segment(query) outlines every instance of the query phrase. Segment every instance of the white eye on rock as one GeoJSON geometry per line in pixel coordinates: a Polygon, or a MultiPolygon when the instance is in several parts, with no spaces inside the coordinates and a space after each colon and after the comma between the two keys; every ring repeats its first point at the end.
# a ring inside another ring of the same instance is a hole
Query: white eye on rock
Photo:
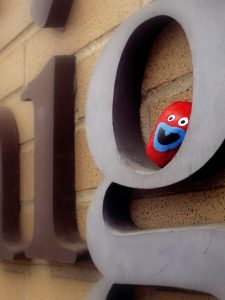
{"type": "Polygon", "coordinates": [[[167,120],[170,122],[174,120],[175,119],[175,115],[170,115],[167,120]]]}
{"type": "Polygon", "coordinates": [[[184,126],[188,124],[189,121],[187,117],[185,117],[181,118],[178,122],[178,123],[180,126],[184,126]]]}

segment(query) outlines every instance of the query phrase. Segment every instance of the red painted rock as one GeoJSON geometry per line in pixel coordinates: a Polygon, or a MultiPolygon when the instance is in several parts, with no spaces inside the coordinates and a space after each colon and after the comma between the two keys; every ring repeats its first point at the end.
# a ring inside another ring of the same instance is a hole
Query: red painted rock
{"type": "Polygon", "coordinates": [[[165,109],[158,120],[158,121],[148,143],[146,150],[146,154],[155,165],[162,168],[170,162],[177,152],[183,141],[184,140],[190,117],[191,112],[192,104],[191,102],[185,102],[177,101],[165,109]]]}

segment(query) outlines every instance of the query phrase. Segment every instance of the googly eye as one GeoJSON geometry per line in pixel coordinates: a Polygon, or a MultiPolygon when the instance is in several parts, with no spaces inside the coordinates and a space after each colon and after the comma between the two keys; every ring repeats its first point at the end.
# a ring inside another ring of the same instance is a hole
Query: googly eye
{"type": "Polygon", "coordinates": [[[170,122],[171,122],[175,119],[175,115],[170,115],[167,120],[170,122]]]}
{"type": "Polygon", "coordinates": [[[181,118],[178,122],[179,126],[183,126],[187,125],[189,121],[187,117],[185,117],[181,118]]]}

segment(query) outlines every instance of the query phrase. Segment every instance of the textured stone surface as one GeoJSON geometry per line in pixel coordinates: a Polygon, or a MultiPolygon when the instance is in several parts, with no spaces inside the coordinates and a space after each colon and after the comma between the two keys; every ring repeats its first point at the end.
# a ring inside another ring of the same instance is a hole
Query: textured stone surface
{"type": "Polygon", "coordinates": [[[90,202],[86,201],[84,202],[78,202],[76,203],[77,219],[78,230],[81,237],[84,242],[86,239],[86,225],[88,210],[90,206],[90,202]]]}
{"type": "Polygon", "coordinates": [[[94,53],[92,53],[83,59],[77,62],[76,76],[77,86],[76,100],[77,104],[78,114],[78,118],[80,118],[84,117],[85,113],[86,105],[86,101],[88,89],[88,85],[92,75],[93,69],[100,54],[102,49],[102,46],[99,50],[98,48],[94,53]]]}
{"type": "Polygon", "coordinates": [[[173,22],[163,30],[157,39],[150,53],[147,65],[143,83],[143,91],[149,90],[159,85],[164,83],[175,79],[191,72],[192,70],[192,62],[190,49],[185,34],[183,30],[178,24],[173,22]]]}
{"type": "Polygon", "coordinates": [[[69,54],[73,53],[87,45],[87,44],[111,30],[141,6],[139,0],[120,0],[116,1],[112,0],[100,1],[102,0],[92,1],[87,1],[79,0],[74,2],[67,26],[66,26],[64,31],[49,29],[41,30],[26,43],[26,59],[27,63],[26,68],[26,82],[28,82],[37,75],[50,58],[51,56],[59,54],[69,54]]]}
{"type": "Polygon", "coordinates": [[[0,73],[0,99],[6,96],[22,86],[23,86],[24,82],[24,49],[21,45],[21,47],[17,48],[3,56],[0,57],[0,66],[1,64],[0,73]]]}
{"type": "Polygon", "coordinates": [[[151,196],[151,190],[149,193],[149,199],[136,199],[131,202],[131,215],[134,222],[138,227],[153,229],[159,228],[178,227],[186,225],[225,223],[225,188],[219,188],[218,189],[212,190],[194,192],[157,197],[151,196]]]}
{"type": "Polygon", "coordinates": [[[91,190],[86,190],[79,192],[76,193],[76,208],[77,224],[79,233],[81,237],[85,242],[86,239],[86,225],[88,210],[90,206],[91,202],[92,199],[96,190],[94,189],[89,189],[91,190]]]}
{"type": "Polygon", "coordinates": [[[52,275],[48,268],[43,267],[36,270],[32,266],[28,272],[20,273],[5,271],[2,268],[0,271],[0,295],[1,299],[8,300],[16,299],[21,300],[29,299],[36,300],[42,299],[45,300],[59,300],[63,299],[72,300],[85,300],[91,287],[93,286],[93,283],[88,282],[84,281],[75,280],[68,278],[64,279],[52,275]]]}
{"type": "Polygon", "coordinates": [[[32,240],[33,232],[33,226],[34,208],[34,202],[32,201],[26,201],[28,202],[24,202],[21,204],[20,221],[20,228],[22,240],[26,243],[30,242],[32,240]]]}
{"type": "Polygon", "coordinates": [[[75,173],[76,191],[78,191],[97,187],[101,181],[103,177],[99,170],[97,168],[90,153],[88,148],[87,141],[85,133],[85,130],[81,128],[77,132],[75,138],[75,173]]]}
{"type": "Polygon", "coordinates": [[[20,143],[22,144],[34,138],[34,128],[33,103],[30,101],[24,102],[20,100],[21,92],[22,94],[22,89],[19,89],[19,90],[12,94],[11,94],[4,99],[4,101],[0,102],[1,105],[6,107],[10,109],[14,115],[15,118],[17,123],[19,133],[20,143]]]}
{"type": "Polygon", "coordinates": [[[20,155],[20,171],[21,169],[20,176],[20,197],[21,201],[29,201],[34,199],[34,146],[33,141],[31,141],[21,146],[20,155]]]}
{"type": "Polygon", "coordinates": [[[17,36],[31,23],[30,8],[31,0],[2,0],[1,3],[1,9],[0,26],[1,30],[0,35],[0,49],[4,47],[5,46],[17,36]]]}
{"type": "MultiPolygon", "coordinates": [[[[52,55],[77,53],[77,115],[79,120],[76,135],[76,162],[75,166],[77,198],[76,204],[78,229],[83,239],[86,238],[86,221],[87,213],[94,191],[103,178],[102,174],[98,171],[88,149],[83,123],[80,121],[84,118],[88,84],[96,61],[108,39],[116,26],[141,6],[145,5],[152,0],[124,0],[88,1],[78,0],[74,2],[67,26],[64,31],[51,29],[38,29],[35,25],[31,25],[31,18],[29,13],[31,0],[1,0],[0,35],[0,100],[0,105],[9,107],[15,116],[18,125],[21,147],[20,160],[21,166],[20,193],[21,203],[20,226],[23,239],[27,242],[32,239],[34,205],[33,198],[33,141],[26,143],[34,138],[33,125],[33,102],[20,102],[20,96],[24,82],[28,83],[37,75],[52,55]]],[[[140,110],[143,135],[146,143],[154,125],[163,109],[173,101],[191,99],[192,89],[192,74],[191,55],[185,35],[180,26],[174,23],[167,27],[158,38],[150,54],[146,69],[142,92],[143,96],[143,102],[140,110]]],[[[182,226],[186,224],[201,224],[219,222],[224,222],[225,216],[225,206],[224,195],[225,175],[223,170],[191,188],[191,192],[180,190],[179,194],[175,191],[161,195],[152,195],[152,193],[139,191],[135,193],[131,205],[131,214],[134,221],[140,228],[163,228],[171,226],[182,226]],[[206,186],[208,190],[204,192],[206,186]]],[[[99,276],[93,268],[86,265],[69,267],[64,265],[53,266],[50,262],[34,261],[23,264],[0,264],[0,298],[4,300],[44,299],[49,300],[73,299],[80,300],[85,299],[93,283],[99,276]]],[[[208,296],[188,294],[175,291],[143,289],[136,292],[136,300],[159,299],[166,300],[212,300],[208,296]]]]}

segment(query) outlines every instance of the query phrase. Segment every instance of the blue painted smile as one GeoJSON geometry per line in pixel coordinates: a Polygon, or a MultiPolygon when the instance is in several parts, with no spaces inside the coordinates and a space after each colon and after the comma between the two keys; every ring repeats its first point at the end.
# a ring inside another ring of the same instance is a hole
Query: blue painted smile
{"type": "Polygon", "coordinates": [[[157,151],[162,152],[164,152],[178,148],[182,143],[185,137],[186,132],[182,129],[178,127],[172,127],[168,125],[165,123],[161,122],[157,127],[154,137],[154,147],[157,151]]]}

